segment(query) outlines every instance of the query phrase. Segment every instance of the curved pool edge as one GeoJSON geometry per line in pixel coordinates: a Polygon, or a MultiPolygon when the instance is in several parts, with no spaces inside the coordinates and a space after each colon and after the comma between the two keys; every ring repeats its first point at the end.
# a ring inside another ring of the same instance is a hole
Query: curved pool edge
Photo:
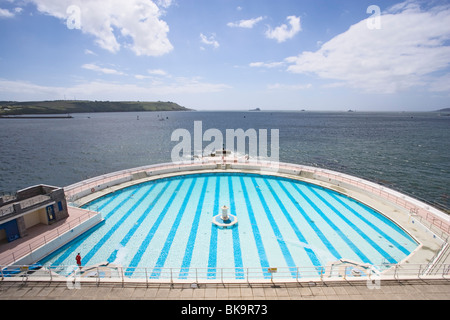
{"type": "MultiPolygon", "coordinates": [[[[363,179],[335,171],[288,163],[278,163],[262,161],[250,161],[243,162],[219,160],[185,162],[181,164],[167,163],[146,166],[123,170],[99,176],[64,187],[69,204],[76,207],[80,207],[112,192],[149,181],[176,176],[204,173],[231,172],[252,173],[282,177],[298,180],[332,190],[357,201],[369,207],[393,221],[412,237],[418,244],[417,248],[396,265],[415,264],[432,264],[444,247],[449,238],[450,230],[450,216],[443,212],[423,202],[402,193],[363,179]]],[[[388,274],[393,268],[383,271],[388,274]]]]}

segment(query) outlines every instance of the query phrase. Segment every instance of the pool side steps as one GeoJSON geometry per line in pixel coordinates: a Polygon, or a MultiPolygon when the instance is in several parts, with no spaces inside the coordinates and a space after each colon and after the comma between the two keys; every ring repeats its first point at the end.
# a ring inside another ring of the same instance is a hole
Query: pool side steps
{"type": "Polygon", "coordinates": [[[363,263],[343,258],[336,261],[328,263],[325,269],[324,277],[343,277],[350,276],[356,277],[365,276],[369,276],[373,274],[379,274],[379,270],[378,270],[372,265],[367,263],[363,263]]]}

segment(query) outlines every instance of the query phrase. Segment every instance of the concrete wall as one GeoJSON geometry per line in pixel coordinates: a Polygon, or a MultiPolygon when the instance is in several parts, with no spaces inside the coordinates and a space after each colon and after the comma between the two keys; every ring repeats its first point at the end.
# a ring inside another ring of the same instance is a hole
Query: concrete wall
{"type": "Polygon", "coordinates": [[[118,179],[99,184],[94,187],[84,189],[77,193],[73,196],[71,197],[71,201],[75,201],[80,198],[84,197],[92,193],[93,193],[92,189],[94,189],[94,192],[98,191],[105,189],[109,187],[121,184],[132,180],[132,176],[130,176],[118,179]]]}
{"type": "MultiPolygon", "coordinates": [[[[25,219],[27,220],[26,227],[30,227],[36,224],[32,219],[36,219],[35,214],[36,210],[40,212],[41,209],[35,209],[43,206],[47,204],[49,205],[54,201],[53,207],[55,215],[55,220],[50,222],[50,224],[59,221],[68,217],[67,200],[66,202],[64,189],[60,188],[42,185],[38,185],[18,191],[16,198],[10,201],[3,203],[3,205],[10,204],[12,203],[13,210],[10,214],[11,217],[24,213],[26,215],[33,215],[25,219]],[[41,195],[46,195],[50,197],[50,200],[35,203],[30,206],[25,206],[22,208],[23,201],[41,195]],[[61,205],[61,210],[59,210],[59,202],[61,205]]],[[[49,224],[48,219],[40,218],[41,223],[49,224]]]]}
{"type": "Polygon", "coordinates": [[[23,216],[16,218],[18,228],[19,230],[20,237],[24,237],[24,236],[28,235],[28,234],[24,218],[23,216]]]}
{"type": "Polygon", "coordinates": [[[25,225],[25,228],[30,228],[40,223],[49,225],[48,221],[45,208],[42,208],[37,210],[23,216],[24,221],[25,225]]]}
{"type": "Polygon", "coordinates": [[[17,192],[16,201],[20,201],[36,196],[44,194],[46,194],[43,189],[41,185],[37,185],[39,186],[34,186],[24,189],[20,190],[17,192]]]}
{"type": "MultiPolygon", "coordinates": [[[[176,167],[164,168],[162,169],[157,167],[145,168],[141,171],[133,172],[126,176],[121,178],[108,181],[102,182],[103,177],[98,177],[98,183],[95,183],[95,178],[90,179],[85,181],[87,185],[89,180],[89,187],[84,187],[83,184],[74,187],[75,191],[70,198],[70,201],[74,202],[78,199],[82,198],[89,195],[94,192],[100,191],[110,187],[119,185],[133,180],[138,181],[145,178],[159,175],[169,173],[188,171],[205,170],[211,170],[216,168],[216,164],[200,164],[187,167],[176,167]],[[79,187],[80,191],[76,192],[79,187]]],[[[130,170],[126,170],[124,171],[120,171],[114,174],[119,176],[130,170]]],[[[73,186],[69,186],[68,189],[70,190],[73,186]]],[[[112,177],[107,177],[106,180],[110,179],[112,177]]]]}

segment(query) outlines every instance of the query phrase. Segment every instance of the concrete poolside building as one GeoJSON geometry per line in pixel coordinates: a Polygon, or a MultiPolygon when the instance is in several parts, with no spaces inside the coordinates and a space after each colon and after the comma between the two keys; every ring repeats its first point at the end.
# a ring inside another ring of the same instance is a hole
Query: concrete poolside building
{"type": "Polygon", "coordinates": [[[50,253],[64,245],[102,221],[101,216],[95,212],[85,210],[68,205],[64,188],[45,185],[38,185],[20,190],[14,194],[0,196],[0,265],[4,266],[13,265],[31,265],[50,253]]]}
{"type": "Polygon", "coordinates": [[[14,195],[0,197],[0,243],[7,241],[8,243],[28,235],[27,230],[39,224],[50,225],[68,217],[68,209],[63,188],[44,185],[38,185],[20,190],[14,195]]]}

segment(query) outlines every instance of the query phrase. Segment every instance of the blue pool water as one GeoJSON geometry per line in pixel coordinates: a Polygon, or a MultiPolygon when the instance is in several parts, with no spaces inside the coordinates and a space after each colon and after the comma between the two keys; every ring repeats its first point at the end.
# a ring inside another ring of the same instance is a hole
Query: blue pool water
{"type": "Polygon", "coordinates": [[[172,177],[139,184],[107,195],[86,205],[99,210],[105,221],[100,226],[80,237],[46,258],[41,262],[48,265],[74,265],[76,253],[81,252],[83,265],[91,265],[106,261],[128,267],[126,274],[132,276],[134,268],[151,268],[153,277],[157,277],[161,268],[174,268],[180,272],[176,275],[182,279],[191,268],[209,268],[208,276],[213,279],[220,268],[233,268],[237,278],[242,277],[245,268],[291,268],[293,278],[297,267],[321,267],[342,258],[375,265],[399,262],[411,253],[418,245],[406,232],[386,217],[359,202],[330,190],[295,180],[280,177],[233,173],[210,173],[172,177]],[[229,212],[238,219],[237,225],[229,229],[221,229],[212,223],[213,217],[219,214],[223,204],[230,208],[229,212]]]}

